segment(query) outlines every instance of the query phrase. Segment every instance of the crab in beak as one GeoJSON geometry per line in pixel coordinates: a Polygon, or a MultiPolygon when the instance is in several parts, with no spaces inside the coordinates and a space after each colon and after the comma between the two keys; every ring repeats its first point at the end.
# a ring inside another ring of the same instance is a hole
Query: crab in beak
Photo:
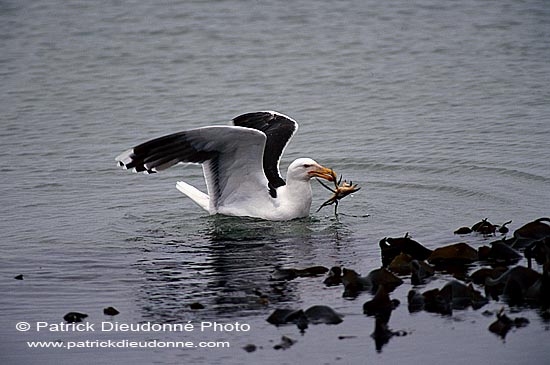
{"type": "Polygon", "coordinates": [[[342,177],[341,175],[337,182],[337,176],[334,171],[330,170],[330,174],[333,179],[326,179],[334,182],[334,190],[319,180],[317,180],[322,186],[333,193],[332,197],[326,201],[318,208],[317,212],[324,207],[330,205],[335,204],[335,215],[337,215],[337,208],[340,199],[361,189],[357,184],[353,184],[353,181],[347,182],[345,179],[342,184],[342,177]]]}
{"type": "Polygon", "coordinates": [[[334,170],[330,169],[324,167],[320,165],[317,165],[315,170],[309,171],[307,173],[313,177],[321,178],[330,181],[335,181],[336,177],[336,174],[332,171],[334,170]]]}

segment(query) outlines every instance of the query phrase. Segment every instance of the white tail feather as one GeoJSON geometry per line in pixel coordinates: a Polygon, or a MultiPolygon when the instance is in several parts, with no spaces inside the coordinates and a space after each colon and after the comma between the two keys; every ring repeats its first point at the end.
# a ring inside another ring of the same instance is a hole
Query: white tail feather
{"type": "Polygon", "coordinates": [[[186,195],[195,203],[200,207],[209,213],[210,200],[208,195],[202,192],[196,188],[182,181],[178,181],[176,184],[176,188],[181,192],[186,195]]]}

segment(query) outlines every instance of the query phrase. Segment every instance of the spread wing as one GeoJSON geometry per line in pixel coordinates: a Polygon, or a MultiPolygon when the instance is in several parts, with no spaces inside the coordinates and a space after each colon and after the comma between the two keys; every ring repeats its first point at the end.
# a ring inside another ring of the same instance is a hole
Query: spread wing
{"type": "Polygon", "coordinates": [[[151,140],[124,152],[116,158],[120,166],[139,172],[152,173],[164,170],[178,163],[202,163],[211,207],[216,210],[228,201],[234,202],[247,197],[251,194],[267,194],[267,180],[262,169],[262,158],[267,137],[264,133],[258,130],[236,126],[212,126],[179,132],[151,140]]]}
{"type": "Polygon", "coordinates": [[[233,119],[234,125],[244,127],[256,129],[264,133],[267,137],[263,157],[263,170],[269,182],[270,189],[275,189],[286,184],[280,175],[279,166],[281,157],[288,143],[298,128],[297,122],[287,116],[277,112],[269,111],[263,111],[261,112],[254,112],[241,115],[233,119]]]}

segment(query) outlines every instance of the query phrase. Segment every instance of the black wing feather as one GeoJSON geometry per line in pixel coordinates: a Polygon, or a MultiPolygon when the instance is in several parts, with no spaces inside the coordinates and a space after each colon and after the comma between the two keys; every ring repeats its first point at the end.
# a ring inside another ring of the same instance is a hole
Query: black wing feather
{"type": "Polygon", "coordinates": [[[286,184],[280,175],[279,168],[279,162],[285,148],[291,138],[297,129],[298,125],[295,121],[288,117],[275,112],[252,112],[235,117],[233,120],[234,125],[258,130],[266,134],[267,138],[263,158],[263,169],[269,183],[270,194],[273,196],[275,189],[286,184]]]}
{"type": "Polygon", "coordinates": [[[117,159],[120,165],[130,169],[134,169],[138,172],[145,171],[149,173],[154,173],[168,168],[180,162],[193,163],[202,163],[215,157],[219,153],[216,151],[209,151],[199,150],[194,147],[187,138],[186,131],[164,136],[145,142],[122,154],[117,159]]]}
{"type": "Polygon", "coordinates": [[[120,165],[138,172],[154,173],[166,169],[179,163],[202,163],[211,206],[217,208],[223,204],[227,197],[248,198],[249,188],[255,189],[260,187],[253,184],[265,184],[266,179],[262,170],[262,155],[267,137],[264,133],[255,129],[236,126],[211,126],[189,130],[160,137],[141,144],[120,154],[116,159],[120,165]],[[247,188],[243,188],[237,174],[233,174],[231,170],[243,168],[249,179],[247,188]]]}

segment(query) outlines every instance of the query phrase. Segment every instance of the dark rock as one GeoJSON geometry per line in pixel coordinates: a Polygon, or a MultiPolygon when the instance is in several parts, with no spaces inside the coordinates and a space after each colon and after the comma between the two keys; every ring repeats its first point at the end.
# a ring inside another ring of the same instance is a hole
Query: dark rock
{"type": "Polygon", "coordinates": [[[543,272],[540,278],[536,281],[529,287],[525,293],[525,301],[533,306],[540,306],[544,310],[550,308],[550,262],[547,262],[543,267],[543,272]]]}
{"type": "Polygon", "coordinates": [[[411,269],[411,285],[420,285],[424,283],[429,278],[433,276],[435,272],[434,268],[423,261],[412,260],[410,265],[411,269]]]}
{"type": "Polygon", "coordinates": [[[550,222],[550,218],[540,218],[536,220],[528,223],[518,229],[514,233],[514,237],[520,239],[528,239],[539,240],[550,236],[550,225],[544,222],[550,222]]]}
{"type": "Polygon", "coordinates": [[[499,336],[503,338],[505,338],[506,335],[509,331],[514,325],[514,324],[513,320],[512,320],[501,311],[501,312],[497,314],[497,320],[491,324],[490,324],[489,328],[488,328],[490,332],[494,333],[499,336]]]}
{"type": "Polygon", "coordinates": [[[313,324],[317,324],[321,323],[328,324],[338,324],[343,321],[342,317],[331,308],[327,306],[321,305],[316,305],[309,308],[305,311],[305,315],[309,321],[313,324]]]}
{"type": "Polygon", "coordinates": [[[440,290],[439,295],[447,302],[451,304],[452,309],[464,309],[468,307],[470,302],[469,294],[466,285],[456,280],[452,280],[446,283],[440,290]]]}
{"type": "Polygon", "coordinates": [[[361,277],[358,273],[353,270],[343,268],[343,272],[342,281],[344,285],[344,297],[348,297],[355,298],[361,292],[370,290],[373,294],[377,291],[379,286],[382,285],[390,292],[403,283],[403,280],[384,268],[381,268],[373,270],[365,277],[361,277]]]}
{"type": "Polygon", "coordinates": [[[513,319],[510,318],[503,313],[504,309],[503,307],[497,314],[497,320],[491,324],[488,328],[490,332],[494,333],[504,339],[509,331],[514,327],[519,328],[524,327],[530,322],[525,318],[520,317],[513,319]]]}
{"type": "Polygon", "coordinates": [[[517,317],[512,321],[514,321],[514,325],[518,328],[526,327],[530,322],[527,318],[523,317],[517,317]]]}
{"type": "Polygon", "coordinates": [[[323,266],[313,266],[303,269],[295,269],[297,276],[302,277],[311,277],[323,275],[329,271],[329,269],[323,266]]]}
{"type": "Polygon", "coordinates": [[[437,313],[444,315],[452,315],[452,307],[450,302],[445,297],[441,295],[440,290],[436,288],[436,289],[429,290],[423,293],[424,301],[424,310],[428,312],[437,313]]]}
{"type": "Polygon", "coordinates": [[[118,310],[113,307],[110,306],[103,309],[103,313],[106,315],[112,316],[117,315],[120,313],[118,310]]]}
{"type": "Polygon", "coordinates": [[[550,262],[550,236],[540,240],[535,241],[531,243],[525,247],[524,254],[528,262],[528,267],[532,267],[532,259],[534,259],[540,266],[547,262],[550,262]]]}
{"type": "Polygon", "coordinates": [[[487,246],[482,246],[478,248],[478,259],[482,261],[489,261],[489,255],[491,251],[491,247],[487,246]]]}
{"type": "Polygon", "coordinates": [[[432,252],[432,251],[416,241],[412,240],[407,233],[404,237],[396,238],[384,238],[379,243],[381,250],[383,267],[387,267],[396,256],[403,252],[404,253],[410,255],[413,259],[424,260],[428,258],[432,252]]]}
{"type": "Polygon", "coordinates": [[[308,327],[309,321],[303,310],[283,309],[277,309],[267,318],[267,322],[275,325],[294,324],[302,331],[308,327]]]}
{"type": "Polygon", "coordinates": [[[469,227],[461,227],[454,231],[454,234],[461,235],[468,234],[472,233],[472,229],[469,227]]]}
{"type": "Polygon", "coordinates": [[[384,268],[380,268],[371,271],[368,275],[367,279],[371,284],[371,291],[375,293],[378,289],[378,287],[382,285],[388,292],[392,291],[400,285],[403,284],[403,280],[398,277],[394,274],[384,268]]]}
{"type": "Polygon", "coordinates": [[[16,276],[15,275],[14,279],[19,280],[23,280],[24,278],[22,274],[20,274],[16,276]]]}
{"type": "Polygon", "coordinates": [[[275,309],[273,313],[267,318],[267,322],[268,322],[275,325],[281,325],[289,323],[289,318],[290,316],[298,311],[294,309],[275,309]]]}
{"type": "Polygon", "coordinates": [[[550,236],[550,225],[544,222],[550,222],[550,218],[541,218],[528,223],[516,230],[513,235],[514,237],[513,248],[521,248],[526,246],[535,241],[543,239],[550,236]]]}
{"type": "Polygon", "coordinates": [[[63,317],[66,322],[71,323],[75,323],[82,322],[82,320],[88,316],[87,314],[78,312],[69,312],[63,317]]]}
{"type": "Polygon", "coordinates": [[[301,309],[289,314],[286,319],[288,323],[292,323],[296,325],[298,329],[302,331],[308,328],[309,321],[303,310],[302,311],[301,309]]]}
{"type": "Polygon", "coordinates": [[[508,268],[501,266],[494,268],[481,268],[477,270],[468,277],[474,283],[480,285],[484,285],[486,281],[486,278],[496,279],[505,272],[508,268]]]}
{"type": "Polygon", "coordinates": [[[309,308],[305,311],[301,310],[287,309],[277,309],[267,318],[267,322],[275,325],[296,324],[299,329],[303,331],[307,328],[309,323],[314,324],[324,323],[325,324],[338,324],[343,321],[342,317],[331,308],[323,305],[317,305],[309,308]]]}
{"type": "Polygon", "coordinates": [[[511,264],[516,263],[523,257],[520,253],[512,248],[502,241],[495,241],[497,242],[492,242],[490,247],[485,247],[487,246],[480,247],[478,251],[479,259],[499,264],[511,264]]]}
{"type": "Polygon", "coordinates": [[[411,272],[411,268],[410,264],[413,259],[410,255],[404,253],[400,253],[399,255],[394,258],[388,266],[389,270],[399,275],[409,275],[411,272]]]}
{"type": "Polygon", "coordinates": [[[499,227],[498,232],[502,234],[505,234],[509,232],[509,228],[507,227],[506,226],[511,223],[512,223],[512,220],[511,220],[504,223],[500,226],[499,227]]]}
{"type": "Polygon", "coordinates": [[[499,297],[502,294],[510,305],[516,305],[521,304],[524,302],[527,291],[541,278],[541,274],[529,268],[521,266],[517,266],[508,270],[496,279],[487,278],[485,284],[485,289],[486,295],[490,296],[497,301],[499,297]]]}
{"type": "Polygon", "coordinates": [[[304,269],[300,269],[290,268],[286,269],[282,268],[276,268],[274,272],[271,274],[270,279],[277,281],[289,281],[294,279],[298,277],[313,277],[325,274],[330,270],[323,266],[313,266],[304,269]]]}
{"type": "Polygon", "coordinates": [[[486,235],[494,234],[496,231],[497,226],[492,224],[488,222],[488,218],[486,218],[481,221],[475,224],[471,228],[473,232],[477,232],[486,235]]]}
{"type": "Polygon", "coordinates": [[[389,320],[392,310],[396,308],[399,304],[399,300],[391,300],[388,293],[383,286],[379,286],[378,290],[372,300],[365,302],[363,306],[363,312],[368,316],[378,316],[387,322],[389,320]]]}
{"type": "Polygon", "coordinates": [[[488,303],[489,302],[488,298],[487,298],[481,294],[481,292],[474,289],[473,288],[471,284],[468,285],[468,286],[470,290],[470,295],[471,305],[474,310],[476,310],[482,307],[488,303]]]}
{"type": "Polygon", "coordinates": [[[456,264],[462,265],[467,264],[474,262],[478,260],[478,254],[477,250],[465,243],[457,243],[451,245],[440,247],[434,250],[428,259],[428,262],[437,266],[442,266],[456,264]]]}
{"type": "Polygon", "coordinates": [[[278,350],[283,349],[281,350],[285,350],[289,348],[297,342],[297,341],[290,338],[286,336],[282,336],[281,341],[282,342],[274,346],[274,349],[278,350]]]}
{"type": "Polygon", "coordinates": [[[343,268],[342,282],[344,286],[344,291],[343,296],[345,297],[354,298],[358,296],[360,292],[370,290],[372,287],[372,283],[369,278],[361,277],[356,271],[349,269],[343,268]]]}
{"type": "Polygon", "coordinates": [[[409,312],[415,312],[423,309],[429,312],[438,313],[444,315],[451,315],[453,310],[462,310],[471,306],[474,309],[479,309],[489,302],[481,293],[475,289],[471,283],[467,285],[456,280],[451,280],[440,289],[434,289],[426,291],[422,294],[412,289],[408,294],[408,302],[409,312]]]}
{"type": "Polygon", "coordinates": [[[252,344],[247,344],[249,345],[245,345],[243,348],[246,352],[250,353],[256,351],[257,348],[256,345],[252,344]]]}
{"type": "Polygon", "coordinates": [[[330,269],[323,283],[328,286],[336,286],[342,284],[342,271],[340,267],[336,266],[330,269]]]}
{"type": "Polygon", "coordinates": [[[194,303],[189,304],[190,309],[197,310],[204,309],[205,307],[204,305],[198,302],[194,302],[194,303]]]}
{"type": "Polygon", "coordinates": [[[443,286],[443,287],[440,291],[441,296],[445,301],[450,303],[453,309],[465,309],[471,305],[474,309],[478,309],[488,303],[488,300],[478,291],[473,288],[472,284],[466,285],[456,280],[452,280],[443,286]]]}
{"type": "Polygon", "coordinates": [[[410,290],[407,297],[408,301],[408,309],[410,313],[412,313],[420,311],[424,309],[425,300],[424,299],[424,295],[419,292],[420,291],[414,290],[410,290]]]}

